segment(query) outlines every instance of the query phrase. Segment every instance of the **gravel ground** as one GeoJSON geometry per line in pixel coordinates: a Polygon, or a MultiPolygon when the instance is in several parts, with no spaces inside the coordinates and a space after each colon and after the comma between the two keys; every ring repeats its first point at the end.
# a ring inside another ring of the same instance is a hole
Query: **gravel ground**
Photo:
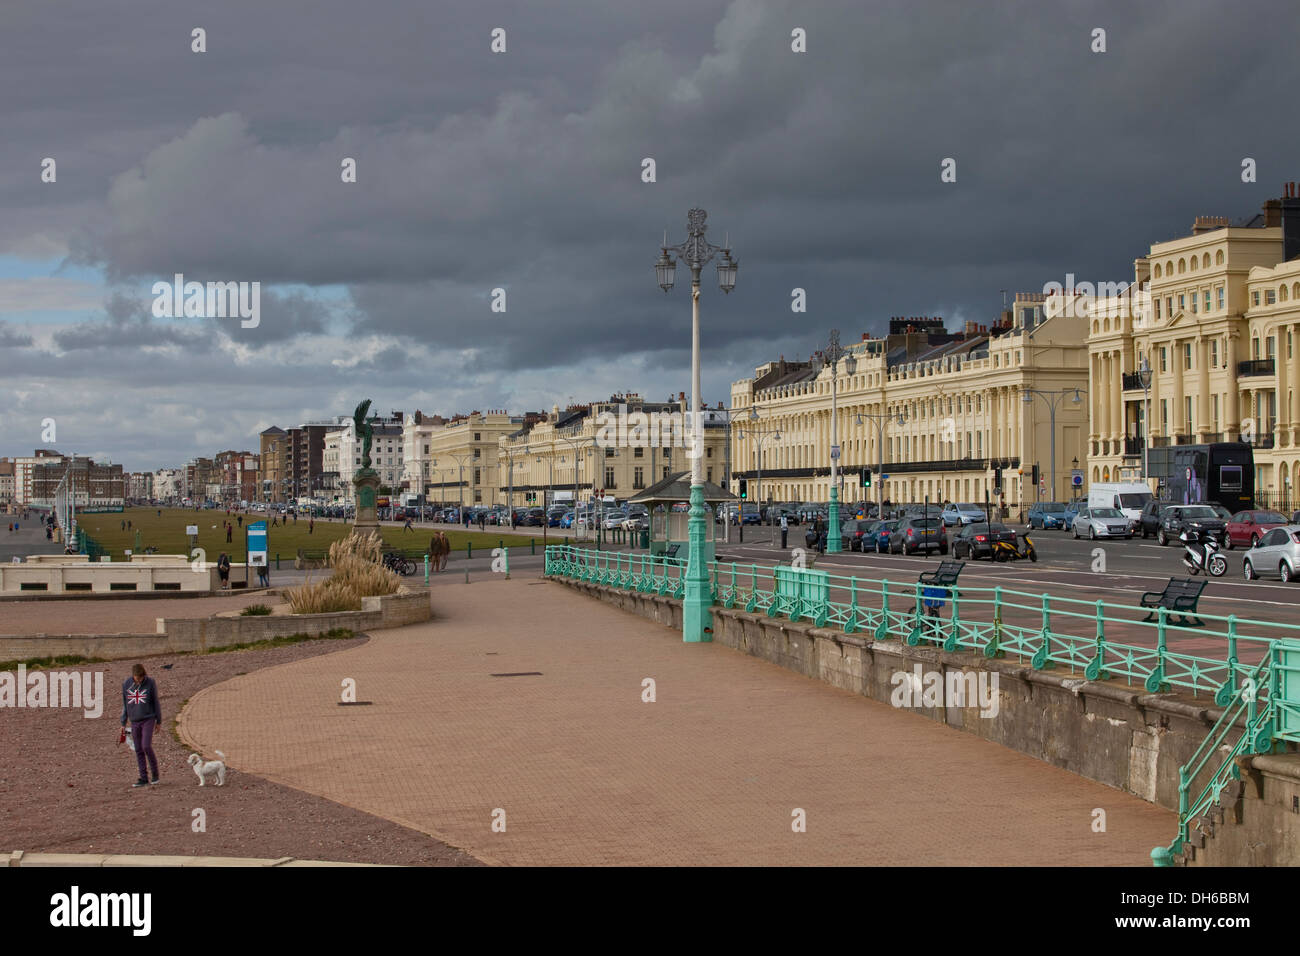
{"type": "MultiPolygon", "coordinates": [[[[153,737],[162,777],[158,785],[140,789],[130,787],[138,775],[134,755],[118,738],[122,682],[129,676],[132,660],[65,669],[103,673],[105,703],[102,717],[87,720],[81,710],[58,708],[0,710],[0,851],[197,855],[272,858],[291,857],[329,861],[438,866],[479,865],[475,859],[424,834],[374,816],[230,769],[224,787],[198,787],[198,778],[185,761],[189,752],[172,737],[171,726],[183,702],[202,688],[253,670],[353,647],[369,639],[363,636],[347,640],[318,640],[276,648],[203,655],[167,655],[142,661],[159,685],[165,727],[153,737]],[[206,811],[206,832],[192,832],[193,809],[206,811]]],[[[208,602],[196,599],[177,602],[191,608],[208,602]]]]}

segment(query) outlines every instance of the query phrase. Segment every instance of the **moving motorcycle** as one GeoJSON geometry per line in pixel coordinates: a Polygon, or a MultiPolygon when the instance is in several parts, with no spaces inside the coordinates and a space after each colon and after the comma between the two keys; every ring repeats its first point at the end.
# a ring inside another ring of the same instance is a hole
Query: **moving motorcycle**
{"type": "Polygon", "coordinates": [[[1211,534],[1202,538],[1198,532],[1188,530],[1178,536],[1184,542],[1185,550],[1183,561],[1190,575],[1195,575],[1205,570],[1211,577],[1220,577],[1227,572],[1227,559],[1218,552],[1218,543],[1211,534]]]}

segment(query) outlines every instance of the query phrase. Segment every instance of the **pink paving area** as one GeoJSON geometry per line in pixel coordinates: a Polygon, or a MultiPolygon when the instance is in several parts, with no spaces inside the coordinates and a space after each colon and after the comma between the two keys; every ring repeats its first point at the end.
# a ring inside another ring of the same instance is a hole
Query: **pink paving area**
{"type": "Polygon", "coordinates": [[[181,733],[190,744],[222,748],[232,766],[378,815],[433,835],[493,862],[540,865],[1044,864],[1148,866],[1150,849],[1175,835],[1175,814],[1128,795],[920,717],[811,680],[718,645],[684,645],[675,632],[536,578],[480,578],[470,584],[444,579],[434,584],[435,621],[376,633],[364,646],[235,678],[195,694],[181,717],[181,733]],[[340,707],[340,688],[349,677],[365,706],[340,707]],[[1091,829],[1096,808],[1106,810],[1106,833],[1091,829]],[[645,678],[655,680],[656,702],[642,701],[645,678]],[[806,814],[806,833],[791,829],[798,810],[806,814]]]}

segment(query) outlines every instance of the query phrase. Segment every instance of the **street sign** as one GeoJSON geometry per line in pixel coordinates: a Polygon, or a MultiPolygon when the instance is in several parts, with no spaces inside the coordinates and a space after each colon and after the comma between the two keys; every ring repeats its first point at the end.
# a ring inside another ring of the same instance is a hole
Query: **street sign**
{"type": "Polygon", "coordinates": [[[837,443],[831,446],[831,456],[830,456],[832,460],[838,460],[840,457],[840,447],[837,443]]]}
{"type": "Polygon", "coordinates": [[[247,534],[246,547],[248,558],[248,564],[254,566],[265,566],[267,562],[267,523],[263,520],[248,525],[246,530],[247,534]]]}
{"type": "Polygon", "coordinates": [[[1083,476],[1081,471],[1073,471],[1071,478],[1071,482],[1074,487],[1081,487],[1083,483],[1083,476]]]}
{"type": "Polygon", "coordinates": [[[199,532],[198,525],[187,525],[185,533],[189,536],[196,536],[199,532]]]}

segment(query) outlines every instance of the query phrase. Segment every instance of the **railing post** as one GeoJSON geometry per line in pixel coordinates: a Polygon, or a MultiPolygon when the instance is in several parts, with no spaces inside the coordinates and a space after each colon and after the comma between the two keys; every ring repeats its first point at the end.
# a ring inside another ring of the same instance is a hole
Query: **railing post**
{"type": "Polygon", "coordinates": [[[881,640],[889,639],[889,583],[887,579],[882,579],[881,584],[882,606],[881,613],[881,617],[875,630],[875,640],[881,640]]]}
{"type": "Polygon", "coordinates": [[[1167,650],[1167,609],[1162,606],[1158,609],[1157,628],[1158,634],[1157,657],[1157,665],[1144,683],[1145,688],[1151,693],[1158,693],[1164,681],[1165,666],[1167,650]]]}
{"type": "Polygon", "coordinates": [[[504,547],[501,549],[504,562],[504,571],[506,580],[510,580],[509,557],[509,548],[504,547]]]}
{"type": "Polygon", "coordinates": [[[1085,668],[1085,677],[1089,680],[1096,680],[1104,678],[1105,674],[1104,665],[1105,644],[1104,623],[1105,604],[1101,599],[1095,602],[1095,620],[1096,624],[1095,639],[1095,654],[1093,658],[1085,668]]]}
{"type": "Polygon", "coordinates": [[[1227,673],[1224,681],[1214,696],[1215,704],[1221,707],[1227,706],[1237,692],[1238,677],[1237,672],[1238,658],[1237,635],[1236,631],[1237,623],[1235,614],[1230,614],[1227,619],[1228,652],[1227,661],[1227,673]]]}

